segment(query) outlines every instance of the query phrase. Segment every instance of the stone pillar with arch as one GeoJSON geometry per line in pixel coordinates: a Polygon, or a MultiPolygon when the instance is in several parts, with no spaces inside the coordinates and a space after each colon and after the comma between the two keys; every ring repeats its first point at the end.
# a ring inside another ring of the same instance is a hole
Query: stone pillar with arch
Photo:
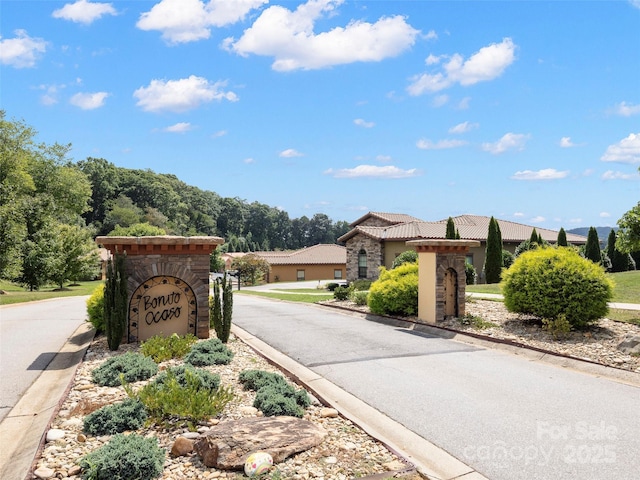
{"type": "Polygon", "coordinates": [[[481,242],[472,240],[412,240],[406,242],[407,246],[414,247],[418,254],[419,274],[418,301],[418,319],[423,322],[433,324],[440,322],[451,316],[460,317],[465,315],[466,278],[465,267],[466,255],[470,247],[479,247],[481,242]]]}
{"type": "Polygon", "coordinates": [[[116,252],[126,254],[126,270],[129,299],[128,325],[123,341],[127,343],[143,341],[155,335],[168,336],[175,333],[181,335],[191,333],[202,339],[209,337],[209,286],[210,254],[225,241],[219,237],[197,236],[192,237],[168,236],[128,237],[122,236],[103,236],[95,238],[97,243],[110,251],[113,256],[116,252]]]}

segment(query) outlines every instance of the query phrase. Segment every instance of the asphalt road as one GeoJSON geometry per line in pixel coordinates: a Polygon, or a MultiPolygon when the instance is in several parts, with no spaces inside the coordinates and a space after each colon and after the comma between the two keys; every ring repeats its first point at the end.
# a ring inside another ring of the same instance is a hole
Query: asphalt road
{"type": "Polygon", "coordinates": [[[0,421],[2,421],[26,391],[47,367],[57,353],[74,332],[86,320],[86,296],[70,297],[0,307],[0,421]]]}
{"type": "Polygon", "coordinates": [[[438,446],[492,480],[606,479],[637,480],[640,469],[640,388],[521,357],[499,350],[481,348],[460,342],[374,322],[316,306],[275,301],[244,295],[235,295],[233,321],[240,327],[438,446]]]}

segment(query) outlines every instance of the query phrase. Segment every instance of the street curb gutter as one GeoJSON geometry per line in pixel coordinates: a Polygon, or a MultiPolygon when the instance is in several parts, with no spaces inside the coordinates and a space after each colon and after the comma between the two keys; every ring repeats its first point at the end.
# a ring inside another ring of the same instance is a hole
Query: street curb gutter
{"type": "Polygon", "coordinates": [[[0,424],[0,443],[3,447],[0,451],[0,479],[5,480],[23,480],[28,477],[36,454],[43,444],[45,435],[52,420],[57,413],[61,402],[66,398],[66,393],[74,378],[78,366],[81,362],[89,345],[96,332],[90,323],[86,322],[79,326],[52,360],[47,367],[27,390],[21,398],[0,424]]]}
{"type": "Polygon", "coordinates": [[[407,461],[412,463],[419,472],[431,479],[446,480],[488,480],[488,479],[448,453],[342,389],[278,351],[256,337],[237,326],[232,324],[232,333],[266,359],[287,373],[306,387],[317,397],[340,412],[343,416],[357,425],[372,437],[386,445],[407,461]]]}

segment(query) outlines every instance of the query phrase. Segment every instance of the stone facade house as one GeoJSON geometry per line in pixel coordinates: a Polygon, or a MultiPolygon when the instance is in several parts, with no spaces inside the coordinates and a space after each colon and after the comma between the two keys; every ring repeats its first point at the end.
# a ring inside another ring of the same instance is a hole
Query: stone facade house
{"type": "MultiPolygon", "coordinates": [[[[425,239],[445,239],[447,219],[434,222],[427,222],[409,215],[389,213],[370,212],[349,225],[352,229],[337,240],[345,245],[347,256],[346,277],[347,281],[362,279],[374,280],[378,278],[379,266],[391,268],[394,260],[400,253],[412,249],[406,245],[407,241],[425,239]]],[[[480,246],[471,248],[467,255],[467,261],[473,264],[479,275],[483,270],[487,236],[490,217],[471,215],[463,215],[452,218],[462,240],[480,240],[480,246]]],[[[496,219],[500,227],[504,249],[513,253],[519,244],[530,238],[534,227],[509,221],[496,219]]],[[[549,243],[556,243],[558,231],[535,227],[538,234],[549,243]]],[[[576,245],[586,244],[587,237],[567,233],[567,242],[576,245]]]]}

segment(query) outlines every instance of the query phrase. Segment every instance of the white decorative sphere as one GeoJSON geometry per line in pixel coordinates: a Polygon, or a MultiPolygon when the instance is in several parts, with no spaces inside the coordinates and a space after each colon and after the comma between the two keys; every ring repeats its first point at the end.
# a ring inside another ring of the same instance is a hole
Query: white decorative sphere
{"type": "Polygon", "coordinates": [[[245,461],[244,470],[245,474],[250,477],[257,476],[261,475],[268,472],[273,465],[273,460],[272,456],[268,453],[263,451],[259,451],[249,455],[245,461]]]}

